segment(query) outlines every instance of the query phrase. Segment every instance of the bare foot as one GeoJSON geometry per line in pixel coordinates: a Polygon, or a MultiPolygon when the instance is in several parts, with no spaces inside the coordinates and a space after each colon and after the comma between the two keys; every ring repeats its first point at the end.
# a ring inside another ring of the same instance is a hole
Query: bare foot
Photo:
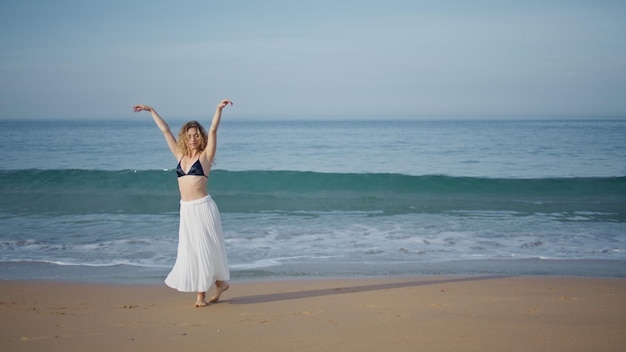
{"type": "Polygon", "coordinates": [[[205,299],[205,293],[203,292],[199,292],[197,295],[197,300],[195,304],[195,307],[206,307],[208,304],[205,299]]]}
{"type": "Polygon", "coordinates": [[[227,282],[223,282],[219,283],[216,282],[216,292],[214,296],[209,300],[209,302],[214,303],[218,302],[219,299],[222,293],[229,289],[229,285],[227,282]]]}

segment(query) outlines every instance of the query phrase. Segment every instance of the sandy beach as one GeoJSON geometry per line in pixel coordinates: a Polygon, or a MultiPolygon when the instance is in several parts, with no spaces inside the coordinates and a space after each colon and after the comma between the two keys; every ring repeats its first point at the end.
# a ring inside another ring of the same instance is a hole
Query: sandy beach
{"type": "Polygon", "coordinates": [[[0,349],[4,351],[259,351],[566,351],[623,351],[626,346],[626,279],[538,277],[395,277],[394,278],[316,279],[258,282],[233,282],[221,301],[204,308],[194,308],[194,293],[180,293],[163,286],[108,285],[29,281],[0,281],[0,305],[2,328],[0,334],[0,349]]]}

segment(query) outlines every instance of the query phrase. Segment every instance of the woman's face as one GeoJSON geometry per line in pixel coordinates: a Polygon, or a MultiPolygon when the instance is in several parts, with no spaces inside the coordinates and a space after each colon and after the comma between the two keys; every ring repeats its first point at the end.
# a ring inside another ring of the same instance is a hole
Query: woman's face
{"type": "Polygon", "coordinates": [[[193,127],[188,129],[186,133],[186,137],[187,147],[191,150],[196,150],[200,148],[201,142],[202,142],[200,133],[197,128],[193,127]]]}

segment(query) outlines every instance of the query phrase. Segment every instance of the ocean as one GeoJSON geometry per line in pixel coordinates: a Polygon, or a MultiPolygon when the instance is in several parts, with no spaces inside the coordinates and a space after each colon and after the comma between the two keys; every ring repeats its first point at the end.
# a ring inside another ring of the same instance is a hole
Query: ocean
{"type": "MultiPolygon", "coordinates": [[[[556,275],[626,277],[626,119],[544,119],[294,120],[237,120],[224,116],[219,132],[217,158],[209,179],[209,192],[220,208],[233,280],[301,277],[439,275],[556,275]]],[[[149,116],[133,116],[126,120],[94,121],[0,121],[0,279],[35,279],[89,282],[161,283],[176,260],[179,200],[174,159],[149,116]]],[[[174,132],[184,121],[169,121],[174,132]]]]}

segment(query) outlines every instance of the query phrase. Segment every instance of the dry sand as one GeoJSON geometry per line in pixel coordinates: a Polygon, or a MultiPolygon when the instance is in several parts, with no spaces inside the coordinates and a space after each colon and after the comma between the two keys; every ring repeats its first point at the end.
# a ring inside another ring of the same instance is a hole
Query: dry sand
{"type": "Polygon", "coordinates": [[[7,351],[366,351],[626,351],[626,279],[531,277],[428,277],[398,278],[383,278],[275,281],[271,282],[233,282],[219,303],[203,308],[194,308],[195,294],[177,292],[164,286],[101,285],[51,282],[0,281],[0,350],[7,351]]]}

